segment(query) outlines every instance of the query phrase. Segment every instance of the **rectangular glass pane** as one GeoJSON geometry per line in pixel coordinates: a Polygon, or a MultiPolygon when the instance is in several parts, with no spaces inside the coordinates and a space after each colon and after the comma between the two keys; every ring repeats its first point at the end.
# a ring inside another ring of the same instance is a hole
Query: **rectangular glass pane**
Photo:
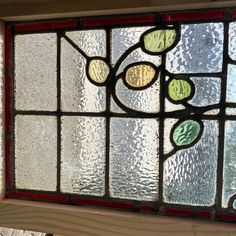
{"type": "Polygon", "coordinates": [[[111,121],[110,146],[110,193],[112,197],[140,200],[152,201],[157,200],[158,196],[159,160],[158,121],[154,119],[144,119],[112,118],[111,121]]]}
{"type": "Polygon", "coordinates": [[[57,122],[56,117],[48,116],[36,116],[32,115],[28,116],[22,115],[17,115],[15,121],[15,164],[16,188],[21,189],[43,190],[48,191],[52,191],[56,190],[57,166],[57,122]]]}
{"type": "Polygon", "coordinates": [[[15,38],[15,106],[17,110],[22,110],[55,111],[57,108],[57,87],[56,83],[57,73],[57,37],[55,33],[43,33],[39,34],[31,34],[17,35],[15,38]]]}
{"type": "MultiPolygon", "coordinates": [[[[164,163],[163,184],[163,193],[164,201],[169,203],[193,205],[210,206],[214,204],[216,191],[216,182],[218,150],[218,121],[210,121],[204,120],[204,130],[201,139],[193,146],[189,148],[180,150],[173,155],[167,158],[164,163]]],[[[169,145],[168,143],[163,145],[169,145]]]]}
{"type": "Polygon", "coordinates": [[[102,196],[104,193],[104,187],[105,181],[104,177],[105,171],[105,122],[105,118],[95,117],[64,117],[62,119],[62,129],[61,136],[62,134],[61,169],[61,191],[65,193],[73,193],[102,196]]]}

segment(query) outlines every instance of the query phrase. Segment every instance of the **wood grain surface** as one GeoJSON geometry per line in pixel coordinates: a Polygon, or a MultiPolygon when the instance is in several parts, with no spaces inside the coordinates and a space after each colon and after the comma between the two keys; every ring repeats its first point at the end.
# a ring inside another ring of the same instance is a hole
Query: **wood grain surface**
{"type": "Polygon", "coordinates": [[[236,225],[231,223],[226,223],[203,221],[196,220],[185,218],[163,217],[138,213],[134,213],[96,208],[81,207],[65,206],[57,204],[49,204],[15,200],[4,200],[0,205],[0,226],[12,228],[51,233],[68,236],[153,236],[214,236],[236,236],[236,225]]]}

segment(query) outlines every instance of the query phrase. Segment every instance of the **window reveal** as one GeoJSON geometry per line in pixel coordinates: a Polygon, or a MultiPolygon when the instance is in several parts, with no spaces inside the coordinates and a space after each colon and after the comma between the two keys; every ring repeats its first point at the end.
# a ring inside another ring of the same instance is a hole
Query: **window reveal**
{"type": "Polygon", "coordinates": [[[14,132],[12,160],[8,175],[8,196],[60,201],[74,204],[93,201],[98,205],[118,205],[122,208],[135,208],[144,203],[156,208],[161,205],[163,209],[170,206],[192,209],[206,209],[210,211],[227,208],[231,211],[236,208],[235,140],[235,88],[234,84],[235,64],[234,60],[235,50],[236,26],[234,20],[223,19],[223,12],[210,13],[209,21],[204,13],[195,13],[192,20],[189,13],[162,15],[163,21],[156,21],[154,15],[138,18],[130,25],[116,26],[118,19],[114,18],[112,22],[100,20],[102,25],[96,26],[96,20],[80,19],[81,29],[65,21],[65,28],[60,24],[49,24],[48,32],[40,32],[45,29],[44,23],[37,25],[39,30],[27,24],[8,26],[14,28],[14,91],[11,102],[12,106],[13,124],[10,132],[14,132]],[[177,16],[181,19],[186,22],[175,21],[177,16]]]}

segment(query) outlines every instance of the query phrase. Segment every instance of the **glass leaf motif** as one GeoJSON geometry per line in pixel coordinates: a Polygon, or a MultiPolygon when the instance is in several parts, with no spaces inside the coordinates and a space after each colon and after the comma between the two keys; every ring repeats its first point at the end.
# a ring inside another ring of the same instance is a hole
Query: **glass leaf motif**
{"type": "Polygon", "coordinates": [[[96,83],[101,84],[105,82],[110,72],[110,68],[109,67],[105,61],[101,59],[92,59],[88,64],[88,74],[90,78],[90,79],[96,83]]]}
{"type": "Polygon", "coordinates": [[[181,101],[189,97],[190,97],[192,88],[191,89],[191,85],[188,81],[184,80],[178,80],[174,79],[172,80],[171,80],[168,86],[168,94],[172,100],[177,101],[181,101]]]}
{"type": "Polygon", "coordinates": [[[152,30],[144,34],[143,41],[144,39],[144,48],[148,51],[152,53],[159,53],[164,51],[170,47],[171,47],[174,42],[175,42],[177,35],[176,36],[176,31],[172,29],[157,29],[153,30],[152,30]]]}
{"type": "Polygon", "coordinates": [[[146,64],[140,64],[138,65],[134,65],[130,67],[126,70],[125,76],[125,80],[128,85],[135,88],[141,88],[146,86],[151,83],[154,78],[156,73],[154,68],[153,67],[153,66],[146,64]]]}
{"type": "Polygon", "coordinates": [[[201,128],[200,123],[194,120],[189,119],[184,121],[183,121],[176,126],[173,132],[173,139],[174,143],[178,146],[184,146],[192,144],[199,136],[201,132],[201,128]]]}

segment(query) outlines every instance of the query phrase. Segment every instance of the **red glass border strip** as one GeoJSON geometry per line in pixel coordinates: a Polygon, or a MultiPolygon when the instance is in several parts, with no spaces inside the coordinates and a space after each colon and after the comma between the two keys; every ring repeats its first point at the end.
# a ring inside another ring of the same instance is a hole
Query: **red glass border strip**
{"type": "Polygon", "coordinates": [[[15,198],[13,197],[19,198],[23,198],[35,200],[45,200],[49,201],[58,202],[67,203],[69,199],[67,196],[59,196],[47,194],[34,193],[16,192],[10,192],[9,194],[8,192],[6,196],[9,198],[15,198]]]}
{"type": "Polygon", "coordinates": [[[197,212],[197,216],[200,218],[204,218],[211,219],[212,217],[212,212],[210,211],[205,211],[207,210],[203,211],[205,210],[201,210],[197,212]]]}
{"type": "Polygon", "coordinates": [[[134,205],[133,205],[129,203],[123,202],[108,201],[98,200],[82,199],[76,198],[72,198],[72,203],[78,205],[90,205],[101,206],[117,208],[124,209],[134,209],[134,205]]]}
{"type": "Polygon", "coordinates": [[[105,18],[87,19],[82,19],[79,23],[83,26],[99,26],[114,25],[118,24],[141,23],[155,23],[156,21],[156,16],[154,15],[146,15],[144,16],[137,16],[123,17],[119,17],[113,18],[115,17],[109,18],[105,18]]]}
{"type": "Polygon", "coordinates": [[[232,17],[232,18],[236,18],[236,9],[234,12],[233,10],[232,17]]]}
{"type": "Polygon", "coordinates": [[[232,213],[233,214],[229,213],[218,212],[217,215],[217,219],[222,221],[226,221],[230,222],[228,221],[232,222],[236,222],[236,214],[232,213]]]}
{"type": "Polygon", "coordinates": [[[176,215],[189,216],[193,215],[193,211],[189,209],[179,208],[177,208],[165,207],[163,211],[161,212],[163,213],[172,215],[176,215]]]}
{"type": "Polygon", "coordinates": [[[53,22],[37,23],[27,24],[17,25],[15,26],[15,30],[16,32],[31,31],[36,31],[49,30],[58,29],[69,28],[73,28],[78,26],[78,21],[76,20],[70,20],[72,21],[58,22],[53,22]]]}
{"type": "Polygon", "coordinates": [[[223,11],[206,11],[204,12],[193,12],[179,13],[167,14],[163,14],[161,17],[161,21],[171,22],[176,21],[196,20],[213,19],[220,19],[225,17],[225,12],[223,11]]]}

